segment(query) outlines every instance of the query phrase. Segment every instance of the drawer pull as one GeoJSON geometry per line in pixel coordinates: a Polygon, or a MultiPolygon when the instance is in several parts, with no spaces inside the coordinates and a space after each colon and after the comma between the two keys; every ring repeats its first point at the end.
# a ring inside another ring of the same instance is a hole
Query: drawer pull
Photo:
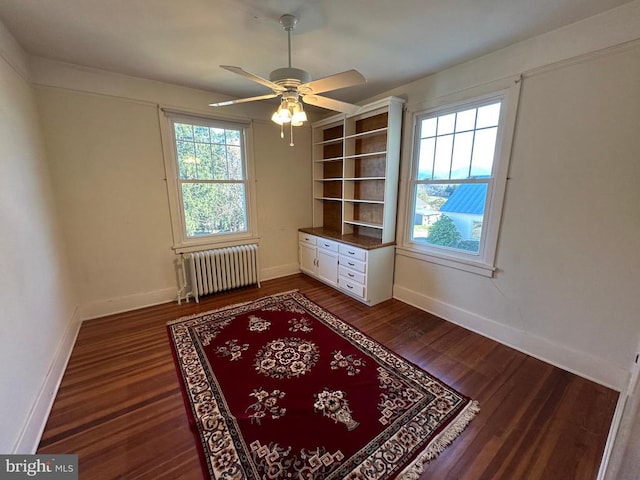
{"type": "Polygon", "coordinates": [[[355,264],[351,262],[347,262],[348,265],[353,267],[354,265],[355,267],[355,264]]]}
{"type": "Polygon", "coordinates": [[[355,252],[351,251],[348,251],[348,254],[353,255],[355,255],[355,252]]]}
{"type": "Polygon", "coordinates": [[[352,278],[356,277],[355,276],[355,275],[351,273],[347,273],[348,276],[352,278]]]}
{"type": "Polygon", "coordinates": [[[346,286],[348,287],[346,288],[353,289],[353,286],[347,284],[346,286]]]}
{"type": "Polygon", "coordinates": [[[330,244],[328,244],[324,243],[324,247],[329,248],[330,246],[330,244]]]}

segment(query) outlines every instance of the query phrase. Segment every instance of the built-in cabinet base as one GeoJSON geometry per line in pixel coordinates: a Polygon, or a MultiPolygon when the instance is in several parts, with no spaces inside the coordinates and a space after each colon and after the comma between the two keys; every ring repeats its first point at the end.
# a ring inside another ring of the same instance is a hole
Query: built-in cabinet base
{"type": "Polygon", "coordinates": [[[381,245],[373,244],[368,246],[366,241],[360,246],[355,246],[354,242],[346,243],[324,236],[299,231],[299,254],[301,271],[335,288],[370,306],[392,298],[394,258],[394,248],[393,244],[381,245]]]}

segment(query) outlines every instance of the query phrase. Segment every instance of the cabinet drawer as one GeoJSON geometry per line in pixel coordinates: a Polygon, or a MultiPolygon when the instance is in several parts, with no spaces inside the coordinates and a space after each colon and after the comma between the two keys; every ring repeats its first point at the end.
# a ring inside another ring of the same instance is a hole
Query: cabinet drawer
{"type": "Polygon", "coordinates": [[[317,239],[318,238],[312,235],[300,232],[299,233],[299,241],[310,245],[316,245],[317,239]]]}
{"type": "Polygon", "coordinates": [[[367,254],[366,250],[354,247],[348,245],[340,244],[339,251],[340,254],[346,257],[361,261],[362,262],[366,262],[367,254]]]}
{"type": "Polygon", "coordinates": [[[327,250],[338,253],[339,249],[339,243],[338,243],[334,241],[319,237],[317,237],[316,244],[318,247],[327,250]]]}
{"type": "Polygon", "coordinates": [[[338,282],[339,287],[348,292],[361,298],[365,298],[365,287],[361,284],[350,280],[344,277],[340,276],[338,282]]]}
{"type": "Polygon", "coordinates": [[[367,284],[366,283],[366,276],[362,273],[346,267],[341,265],[339,268],[339,275],[353,282],[357,282],[363,285],[367,284]]]}
{"type": "Polygon", "coordinates": [[[358,272],[366,273],[366,263],[350,258],[344,257],[346,256],[341,255],[339,261],[340,265],[342,266],[358,272]]]}

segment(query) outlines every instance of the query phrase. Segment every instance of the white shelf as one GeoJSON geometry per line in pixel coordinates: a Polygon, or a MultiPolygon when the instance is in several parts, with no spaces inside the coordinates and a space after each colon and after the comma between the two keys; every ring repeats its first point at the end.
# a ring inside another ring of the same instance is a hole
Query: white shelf
{"type": "Polygon", "coordinates": [[[334,162],[340,161],[343,161],[344,157],[342,156],[338,156],[340,157],[334,157],[325,159],[321,159],[313,160],[317,163],[334,162]]]}
{"type": "Polygon", "coordinates": [[[347,202],[356,203],[375,204],[384,204],[384,201],[373,200],[355,199],[349,199],[345,198],[344,201],[347,202]]]}
{"type": "Polygon", "coordinates": [[[360,226],[382,230],[383,229],[383,225],[370,223],[354,220],[344,220],[344,223],[356,226],[360,226]]]}
{"type": "Polygon", "coordinates": [[[315,142],[314,145],[324,146],[327,145],[336,144],[344,141],[344,137],[339,137],[337,138],[323,141],[315,142]]]}
{"type": "Polygon", "coordinates": [[[346,139],[357,139],[370,136],[375,136],[388,131],[388,127],[385,127],[377,129],[350,135],[343,137],[346,139]]]}
{"type": "Polygon", "coordinates": [[[372,152],[368,153],[355,154],[347,155],[343,158],[348,159],[365,159],[369,157],[376,157],[385,156],[387,153],[386,149],[385,151],[372,152]]]}
{"type": "Polygon", "coordinates": [[[323,182],[327,182],[340,181],[340,182],[344,180],[342,177],[339,177],[335,178],[320,178],[314,179],[314,181],[323,182]]]}
{"type": "Polygon", "coordinates": [[[350,178],[345,178],[342,180],[347,181],[364,181],[377,180],[381,180],[385,181],[386,177],[348,177],[350,178]]]}
{"type": "Polygon", "coordinates": [[[318,145],[322,146],[327,145],[338,143],[345,140],[359,139],[374,136],[387,133],[388,129],[387,127],[377,129],[363,132],[333,139],[314,143],[314,145],[318,145]]]}
{"type": "Polygon", "coordinates": [[[332,201],[342,202],[343,200],[342,198],[338,197],[314,197],[315,200],[332,201]]]}

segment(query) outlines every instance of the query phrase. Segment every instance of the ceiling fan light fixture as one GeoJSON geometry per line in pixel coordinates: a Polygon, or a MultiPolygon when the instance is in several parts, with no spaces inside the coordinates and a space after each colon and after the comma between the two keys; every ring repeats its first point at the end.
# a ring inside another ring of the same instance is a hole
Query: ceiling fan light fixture
{"type": "Polygon", "coordinates": [[[274,113],[271,118],[275,123],[280,125],[291,122],[293,114],[290,106],[287,100],[283,99],[280,104],[278,108],[274,113]]]}
{"type": "Polygon", "coordinates": [[[294,103],[291,110],[292,114],[291,121],[294,126],[300,126],[308,120],[306,113],[303,109],[302,103],[296,100],[295,105],[294,103]]]}
{"type": "Polygon", "coordinates": [[[297,99],[291,98],[283,99],[283,100],[277,110],[272,115],[271,120],[275,123],[279,125],[292,122],[292,126],[302,126],[308,119],[305,111],[304,111],[302,103],[297,99]]]}
{"type": "Polygon", "coordinates": [[[277,110],[276,112],[274,112],[271,118],[271,120],[275,123],[279,125],[283,125],[284,123],[284,121],[280,118],[279,113],[277,110]]]}

